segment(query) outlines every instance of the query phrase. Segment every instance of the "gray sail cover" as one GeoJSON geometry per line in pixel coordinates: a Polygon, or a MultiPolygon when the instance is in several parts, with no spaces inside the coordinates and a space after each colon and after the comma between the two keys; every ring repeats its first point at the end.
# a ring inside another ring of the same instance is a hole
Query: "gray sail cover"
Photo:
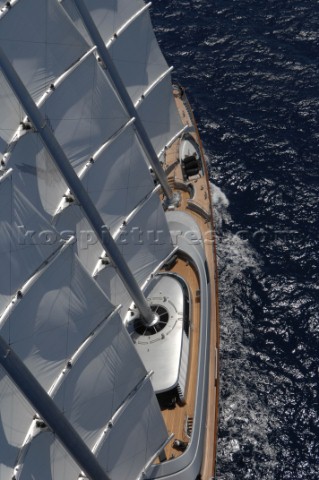
{"type": "MultiPolygon", "coordinates": [[[[131,300],[113,266],[108,263],[102,247],[91,230],[90,225],[55,165],[45,145],[28,120],[18,100],[0,70],[0,266],[0,334],[21,359],[93,453],[107,474],[114,480],[137,479],[166,441],[168,434],[147,373],[122,322],[131,300]]],[[[150,276],[173,251],[166,218],[148,166],[147,156],[139,142],[134,126],[106,71],[101,65],[72,0],[12,0],[10,5],[0,0],[0,40],[1,46],[49,125],[110,231],[140,286],[145,286],[150,276]]],[[[182,129],[172,96],[168,67],[155,39],[148,10],[141,0],[88,0],[86,4],[102,36],[157,153],[182,129]]],[[[0,480],[74,480],[81,474],[76,457],[72,459],[53,430],[45,425],[39,426],[32,406],[4,371],[0,368],[0,480]]]]}

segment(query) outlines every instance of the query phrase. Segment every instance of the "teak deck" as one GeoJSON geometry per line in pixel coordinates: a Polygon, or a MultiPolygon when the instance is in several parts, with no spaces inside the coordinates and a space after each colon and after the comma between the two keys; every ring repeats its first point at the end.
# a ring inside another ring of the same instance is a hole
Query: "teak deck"
{"type": "MultiPolygon", "coordinates": [[[[175,99],[182,120],[185,125],[195,126],[194,138],[200,147],[204,171],[204,175],[189,182],[184,181],[181,165],[178,161],[180,140],[176,141],[165,153],[165,167],[169,174],[168,178],[172,189],[181,193],[181,203],[178,209],[182,211],[192,212],[193,217],[200,228],[204,242],[207,261],[210,278],[211,298],[211,333],[210,344],[208,408],[205,421],[206,425],[205,445],[201,473],[202,480],[210,480],[214,475],[217,441],[218,391],[218,368],[219,332],[217,278],[216,254],[210,188],[207,167],[196,125],[193,115],[186,98],[181,96],[175,91],[175,99]],[[193,183],[194,193],[191,199],[186,183],[193,183]]],[[[173,448],[173,440],[178,439],[189,442],[185,427],[187,418],[192,419],[194,415],[198,365],[200,322],[200,289],[198,277],[194,267],[183,259],[178,259],[172,270],[186,279],[191,293],[191,302],[190,317],[191,315],[189,373],[186,394],[186,404],[182,406],[178,405],[172,410],[167,409],[162,412],[169,432],[174,434],[174,438],[166,447],[165,452],[168,459],[182,455],[179,451],[173,448]]]]}
{"type": "Polygon", "coordinates": [[[195,293],[199,288],[199,282],[194,268],[186,261],[179,259],[172,270],[187,280],[191,296],[190,302],[191,304],[190,318],[191,316],[190,331],[190,355],[189,364],[190,368],[186,396],[186,404],[182,406],[177,405],[173,410],[166,409],[162,412],[169,432],[175,434],[174,438],[166,448],[165,450],[167,458],[176,457],[182,453],[172,447],[174,439],[178,439],[189,442],[190,438],[186,435],[185,428],[187,417],[192,418],[194,414],[195,400],[195,390],[198,362],[197,363],[199,342],[199,327],[200,307],[199,298],[197,298],[195,293]]]}

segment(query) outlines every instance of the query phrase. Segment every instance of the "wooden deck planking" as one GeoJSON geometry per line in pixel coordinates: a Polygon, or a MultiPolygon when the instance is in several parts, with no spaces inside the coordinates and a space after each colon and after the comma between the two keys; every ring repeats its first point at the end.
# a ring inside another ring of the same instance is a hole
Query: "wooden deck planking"
{"type": "MultiPolygon", "coordinates": [[[[205,436],[205,444],[201,475],[202,480],[210,480],[214,473],[217,443],[218,390],[218,367],[219,333],[217,278],[217,272],[215,243],[212,214],[212,208],[208,173],[200,139],[193,116],[179,97],[175,96],[176,103],[184,125],[195,125],[195,132],[192,134],[200,147],[205,175],[191,182],[194,188],[194,194],[191,200],[187,188],[187,184],[184,180],[181,166],[178,162],[180,140],[176,141],[165,153],[165,160],[164,167],[169,173],[168,177],[171,187],[181,193],[181,203],[178,210],[191,212],[193,217],[197,222],[204,240],[205,250],[210,278],[211,296],[212,301],[211,310],[211,324],[210,347],[208,407],[205,422],[206,431],[205,436]]],[[[185,278],[191,291],[192,307],[191,313],[192,317],[191,334],[190,367],[185,406],[177,406],[172,410],[162,411],[169,433],[175,433],[175,438],[188,442],[189,438],[185,434],[185,423],[187,416],[194,417],[196,396],[200,323],[200,299],[195,299],[195,293],[199,288],[199,282],[195,269],[180,258],[172,270],[185,278]]],[[[182,454],[172,447],[172,440],[165,450],[168,460],[173,454],[175,458],[182,454]]]]}
{"type": "Polygon", "coordinates": [[[174,433],[174,438],[166,448],[166,452],[167,458],[175,457],[179,456],[182,453],[172,447],[174,439],[179,439],[188,442],[189,438],[185,434],[185,423],[187,416],[193,417],[195,404],[195,391],[194,386],[197,382],[198,355],[199,343],[199,331],[200,305],[195,297],[195,293],[199,288],[199,284],[197,276],[192,266],[183,260],[179,259],[171,271],[181,276],[187,280],[191,294],[191,306],[190,345],[190,357],[189,366],[190,364],[186,396],[186,404],[182,406],[177,405],[172,411],[167,409],[162,412],[168,429],[169,433],[174,433]]]}

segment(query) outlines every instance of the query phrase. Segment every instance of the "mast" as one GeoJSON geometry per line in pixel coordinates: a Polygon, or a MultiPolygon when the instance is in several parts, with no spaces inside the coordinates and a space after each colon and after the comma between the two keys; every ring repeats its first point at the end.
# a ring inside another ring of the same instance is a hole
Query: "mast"
{"type": "Polygon", "coordinates": [[[0,46],[0,65],[5,76],[13,91],[23,107],[30,120],[41,137],[49,152],[53,160],[70,189],[77,199],[87,217],[90,224],[117,271],[118,274],[139,310],[143,322],[147,325],[152,325],[156,323],[157,319],[147,302],[140,288],[127,264],[123,258],[119,249],[105,225],[98,211],[67,158],[46,120],[41,113],[24,85],[3,51],[0,46]]]}
{"type": "Polygon", "coordinates": [[[167,178],[163,169],[138,113],[131,99],[103,40],[85,4],[83,0],[74,0],[74,1],[84,25],[103,62],[108,71],[110,77],[130,117],[135,117],[135,127],[139,138],[144,149],[148,156],[148,159],[154,171],[156,176],[160,183],[167,198],[167,202],[170,204],[177,204],[179,201],[179,197],[175,195],[169,185],[167,178]]]}

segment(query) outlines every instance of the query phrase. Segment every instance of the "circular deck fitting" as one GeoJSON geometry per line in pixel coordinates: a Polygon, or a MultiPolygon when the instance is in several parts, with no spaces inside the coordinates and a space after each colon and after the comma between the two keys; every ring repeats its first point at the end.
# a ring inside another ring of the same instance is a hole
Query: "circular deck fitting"
{"type": "Polygon", "coordinates": [[[155,334],[159,332],[164,329],[168,322],[169,318],[169,314],[167,310],[164,306],[160,305],[151,305],[151,308],[155,315],[157,319],[155,323],[149,326],[145,325],[142,319],[138,318],[134,319],[134,329],[139,335],[144,336],[150,336],[155,334]]]}
{"type": "Polygon", "coordinates": [[[179,207],[181,203],[181,196],[180,192],[174,190],[173,195],[171,198],[166,197],[163,203],[163,207],[166,209],[171,207],[179,207]]]}

